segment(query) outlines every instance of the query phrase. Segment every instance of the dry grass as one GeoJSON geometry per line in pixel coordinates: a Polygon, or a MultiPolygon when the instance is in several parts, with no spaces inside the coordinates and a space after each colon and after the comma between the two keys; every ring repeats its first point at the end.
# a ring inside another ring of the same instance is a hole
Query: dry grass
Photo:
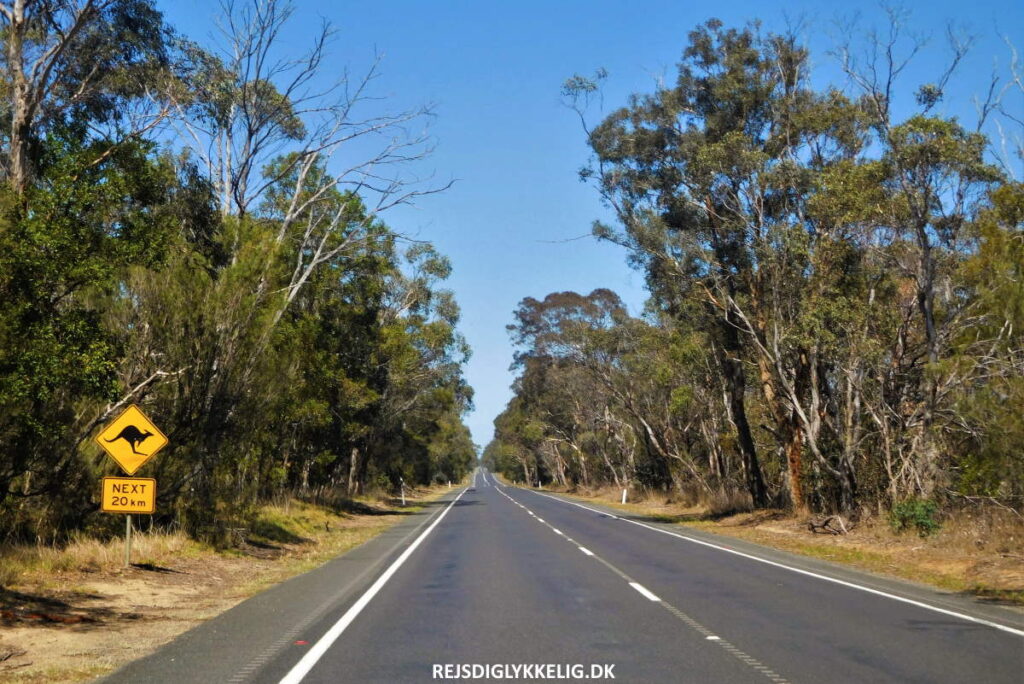
{"type": "MultiPolygon", "coordinates": [[[[20,545],[0,548],[0,586],[16,585],[25,580],[65,573],[94,573],[115,571],[124,566],[124,538],[117,538],[106,541],[80,536],[64,546],[20,545]]],[[[132,536],[132,563],[159,565],[184,557],[193,557],[212,552],[212,548],[190,539],[181,532],[142,532],[135,530],[132,536]]]]}

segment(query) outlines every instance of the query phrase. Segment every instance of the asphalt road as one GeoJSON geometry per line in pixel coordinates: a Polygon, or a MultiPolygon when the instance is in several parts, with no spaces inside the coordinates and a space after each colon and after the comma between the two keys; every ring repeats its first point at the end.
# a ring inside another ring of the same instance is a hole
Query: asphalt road
{"type": "Polygon", "coordinates": [[[731,540],[679,530],[533,491],[498,485],[490,474],[478,472],[471,487],[454,492],[435,508],[321,569],[275,588],[178,639],[165,649],[114,674],[109,682],[247,681],[272,683],[403,682],[451,681],[439,667],[480,666],[528,667],[518,681],[567,675],[563,682],[610,671],[616,682],[1010,682],[1024,683],[1024,620],[1019,612],[988,606],[907,583],[889,581],[731,540]]]}

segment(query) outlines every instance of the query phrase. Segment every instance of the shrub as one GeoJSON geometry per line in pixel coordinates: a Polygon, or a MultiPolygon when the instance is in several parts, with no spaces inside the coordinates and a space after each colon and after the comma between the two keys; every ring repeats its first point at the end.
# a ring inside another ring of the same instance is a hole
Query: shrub
{"type": "Polygon", "coordinates": [[[895,532],[900,533],[914,528],[921,537],[926,537],[940,529],[940,524],[936,517],[938,507],[935,501],[912,498],[896,504],[890,513],[890,525],[895,532]]]}

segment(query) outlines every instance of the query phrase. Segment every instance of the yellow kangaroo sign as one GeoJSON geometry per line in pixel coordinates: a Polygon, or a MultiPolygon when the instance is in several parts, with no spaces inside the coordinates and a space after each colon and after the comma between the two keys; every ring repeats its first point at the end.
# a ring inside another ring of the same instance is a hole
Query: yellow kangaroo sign
{"type": "Polygon", "coordinates": [[[145,415],[136,405],[132,404],[96,436],[95,440],[120,466],[128,475],[132,475],[146,462],[170,441],[145,415]]]}

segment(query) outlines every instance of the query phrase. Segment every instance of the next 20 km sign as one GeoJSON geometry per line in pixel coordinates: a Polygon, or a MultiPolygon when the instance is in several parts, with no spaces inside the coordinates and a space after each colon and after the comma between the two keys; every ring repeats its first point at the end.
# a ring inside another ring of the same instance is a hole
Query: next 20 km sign
{"type": "Polygon", "coordinates": [[[151,514],[155,512],[156,490],[156,480],[151,478],[103,477],[101,508],[103,512],[136,514],[151,514]]]}

